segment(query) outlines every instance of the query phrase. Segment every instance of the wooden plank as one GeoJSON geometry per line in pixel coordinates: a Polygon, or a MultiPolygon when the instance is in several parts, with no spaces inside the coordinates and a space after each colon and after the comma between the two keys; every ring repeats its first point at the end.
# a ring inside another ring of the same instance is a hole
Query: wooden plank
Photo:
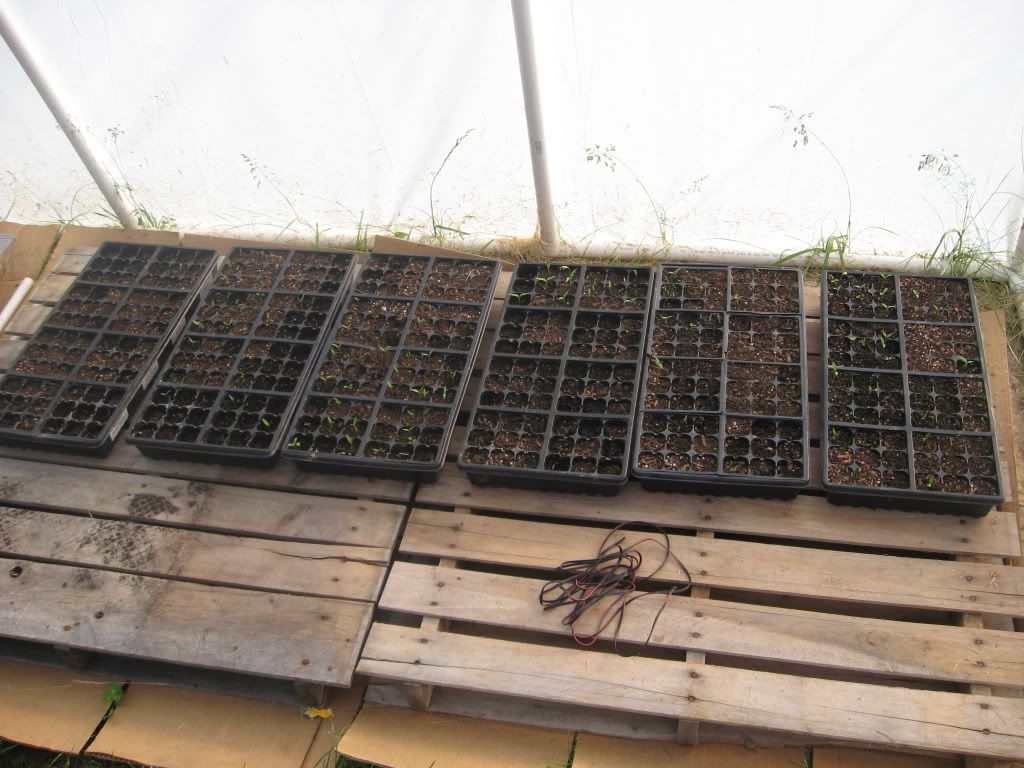
{"type": "Polygon", "coordinates": [[[614,498],[565,493],[542,493],[504,488],[475,486],[454,465],[448,464],[436,484],[422,484],[416,494],[416,504],[463,505],[479,509],[614,523],[638,519],[665,527],[838,543],[927,552],[1009,555],[1020,551],[1015,535],[1017,520],[1015,515],[995,511],[980,519],[861,508],[847,508],[831,505],[822,497],[802,494],[791,501],[645,492],[637,482],[630,483],[614,498]]]}
{"type": "MultiPolygon", "coordinates": [[[[708,598],[674,597],[665,605],[663,597],[654,596],[631,603],[618,636],[623,643],[642,643],[654,625],[650,646],[687,651],[686,661],[691,661],[690,652],[713,653],[891,676],[1024,687],[1024,635],[981,628],[971,629],[856,617],[722,601],[708,598]]],[[[399,562],[394,564],[379,603],[382,608],[461,622],[567,636],[567,629],[561,622],[564,612],[538,611],[536,606],[543,580],[399,562]]],[[[592,616],[578,623],[582,632],[594,628],[592,616]]]]}
{"type": "Polygon", "coordinates": [[[753,750],[737,745],[707,744],[694,748],[650,742],[642,742],[589,735],[579,738],[573,760],[573,768],[620,768],[624,766],[643,766],[647,768],[712,768],[720,766],[731,768],[798,768],[804,765],[805,752],[802,748],[794,747],[778,750],[765,749],[753,750]]]}
{"type": "Polygon", "coordinates": [[[28,342],[24,340],[0,339],[0,373],[9,370],[15,363],[18,357],[24,349],[28,342]]]}
{"type": "Polygon", "coordinates": [[[0,574],[6,582],[0,605],[0,635],[35,642],[64,644],[82,649],[178,664],[284,679],[349,686],[359,649],[373,610],[368,603],[282,594],[273,594],[0,557],[0,574]]]}
{"type": "Polygon", "coordinates": [[[375,602],[388,565],[388,549],[290,542],[232,536],[37,511],[0,507],[0,554],[9,558],[42,560],[208,584],[375,602]]]}
{"type": "Polygon", "coordinates": [[[176,478],[206,483],[217,483],[331,496],[351,497],[408,503],[414,487],[410,482],[331,473],[301,472],[292,462],[281,459],[270,469],[207,463],[145,458],[135,447],[118,440],[108,457],[83,456],[0,445],[0,459],[23,459],[55,465],[73,466],[176,478]]]}
{"type": "Polygon", "coordinates": [[[54,266],[53,271],[55,274],[78,275],[95,253],[97,248],[89,246],[74,246],[67,249],[54,266]]]}
{"type": "Polygon", "coordinates": [[[872,742],[883,741],[893,746],[1006,758],[1024,754],[1024,701],[842,682],[721,667],[547,647],[443,633],[432,635],[416,629],[377,624],[372,627],[358,667],[360,673],[387,679],[426,683],[470,690],[499,690],[507,695],[546,700],[558,699],[584,705],[672,717],[872,742]]]}
{"type": "Polygon", "coordinates": [[[40,283],[36,287],[31,296],[31,300],[38,303],[49,304],[55,304],[60,301],[64,294],[75,280],[74,276],[69,275],[51,274],[40,283]]]}
{"type": "Polygon", "coordinates": [[[308,494],[286,493],[147,476],[10,459],[0,460],[0,503],[186,527],[190,529],[380,549],[385,561],[394,545],[405,511],[404,506],[359,500],[330,499],[308,494]]]}
{"type": "MultiPolygon", "coordinates": [[[[1024,569],[1003,566],[878,555],[769,544],[673,535],[669,537],[674,554],[689,566],[695,584],[757,592],[814,597],[878,605],[893,605],[963,612],[980,612],[1017,616],[1024,612],[1024,569]]],[[[513,520],[432,510],[413,509],[400,549],[406,553],[552,570],[564,561],[592,556],[609,531],[603,529],[513,520]]],[[[645,543],[638,546],[645,560],[640,574],[648,574],[660,559],[658,550],[645,543]]],[[[668,581],[679,581],[684,578],[677,565],[670,563],[658,575],[668,581]]]]}
{"type": "Polygon", "coordinates": [[[33,302],[23,302],[13,316],[11,320],[4,329],[5,333],[16,335],[33,336],[50,313],[52,308],[45,305],[33,302]]]}
{"type": "MultiPolygon", "coordinates": [[[[1017,472],[1015,451],[1011,448],[1015,445],[1013,426],[1013,403],[1008,354],[1009,342],[1007,338],[1005,312],[983,312],[981,316],[981,328],[984,344],[987,371],[990,379],[990,390],[995,428],[998,432],[1000,447],[1005,446],[1010,449],[1005,451],[1004,458],[1007,466],[1003,478],[1003,483],[1010,492],[1015,491],[1017,484],[1017,472]]],[[[1017,502],[1011,499],[1001,507],[1009,511],[1017,511],[1017,502]]],[[[1024,540],[1024,528],[1020,528],[1018,539],[1024,540]]],[[[1018,559],[1016,565],[1024,565],[1024,561],[1018,559]]]]}

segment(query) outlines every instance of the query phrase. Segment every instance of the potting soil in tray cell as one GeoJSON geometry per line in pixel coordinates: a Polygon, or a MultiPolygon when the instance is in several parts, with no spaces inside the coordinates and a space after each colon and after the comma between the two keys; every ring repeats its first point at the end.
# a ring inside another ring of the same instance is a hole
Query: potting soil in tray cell
{"type": "Polygon", "coordinates": [[[823,375],[825,486],[832,501],[896,506],[980,516],[1002,500],[989,397],[986,384],[982,344],[971,283],[968,279],[846,272],[826,272],[823,283],[825,359],[823,375]]]}
{"type": "Polygon", "coordinates": [[[627,480],[628,452],[637,397],[653,274],[650,269],[588,265],[529,265],[520,265],[514,274],[497,332],[493,355],[488,364],[458,465],[477,483],[496,483],[542,489],[612,493],[627,480]]]}
{"type": "Polygon", "coordinates": [[[189,333],[178,342],[161,372],[158,387],[132,426],[128,440],[150,456],[189,459],[204,457],[226,462],[271,463],[284,440],[286,427],[295,406],[292,398],[309,377],[317,352],[327,336],[350,281],[354,256],[349,253],[276,249],[240,248],[231,251],[212,287],[204,295],[189,324],[189,333]]]}
{"type": "Polygon", "coordinates": [[[648,488],[660,490],[718,490],[722,492],[793,496],[808,479],[807,401],[802,317],[802,284],[799,270],[758,268],[717,268],[665,265],[659,271],[655,281],[660,308],[654,311],[648,330],[648,353],[643,372],[644,387],[633,456],[633,473],[648,488]]]}
{"type": "Polygon", "coordinates": [[[368,260],[334,326],[332,341],[321,350],[301,404],[292,422],[284,454],[310,470],[346,469],[363,474],[429,481],[439,474],[484,328],[484,323],[501,266],[486,260],[373,254],[368,260]]]}
{"type": "Polygon", "coordinates": [[[101,455],[108,451],[141,392],[147,386],[170,339],[179,330],[194,297],[211,272],[216,256],[214,251],[105,242],[100,247],[20,355],[0,385],[6,390],[30,391],[31,412],[20,411],[23,395],[14,395],[0,426],[0,439],[101,455]],[[117,386],[82,387],[77,382],[117,386]],[[92,400],[79,402],[77,398],[82,391],[92,400]]]}

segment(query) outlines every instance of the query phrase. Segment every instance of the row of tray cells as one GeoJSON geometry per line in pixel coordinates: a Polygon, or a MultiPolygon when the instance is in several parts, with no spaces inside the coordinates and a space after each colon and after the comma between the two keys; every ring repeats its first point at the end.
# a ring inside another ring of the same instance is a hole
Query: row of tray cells
{"type": "Polygon", "coordinates": [[[658,308],[667,309],[798,314],[800,310],[800,274],[794,271],[750,268],[734,268],[730,270],[714,268],[667,267],[662,270],[659,295],[656,300],[658,308]]]}
{"type": "Polygon", "coordinates": [[[897,276],[869,273],[832,271],[827,278],[828,313],[833,316],[885,320],[910,320],[949,323],[972,323],[975,316],[968,285],[965,281],[901,276],[897,292],[897,276]]]}
{"type": "Polygon", "coordinates": [[[899,370],[905,354],[907,370],[925,373],[977,374],[981,372],[981,356],[979,340],[974,326],[938,325],[908,322],[902,325],[902,339],[899,325],[895,323],[850,320],[829,318],[827,328],[828,364],[845,367],[899,370]]]}

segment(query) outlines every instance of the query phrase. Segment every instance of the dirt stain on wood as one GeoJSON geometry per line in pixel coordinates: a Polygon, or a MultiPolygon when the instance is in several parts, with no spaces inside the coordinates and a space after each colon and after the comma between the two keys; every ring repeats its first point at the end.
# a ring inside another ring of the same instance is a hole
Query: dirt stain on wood
{"type": "Polygon", "coordinates": [[[166,497],[154,494],[134,494],[129,501],[128,508],[130,516],[142,519],[149,519],[177,515],[180,511],[179,507],[166,497]]]}

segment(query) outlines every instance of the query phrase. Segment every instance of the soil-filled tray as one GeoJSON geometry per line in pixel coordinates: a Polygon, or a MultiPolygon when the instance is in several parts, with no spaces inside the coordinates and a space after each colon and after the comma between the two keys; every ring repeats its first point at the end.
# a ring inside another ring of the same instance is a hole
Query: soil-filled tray
{"type": "Polygon", "coordinates": [[[178,334],[194,301],[217,261],[215,251],[110,242],[101,245],[0,383],[0,441],[99,455],[107,454],[142,393],[151,380],[170,341],[178,334]]]}
{"type": "Polygon", "coordinates": [[[503,310],[492,355],[487,366],[458,463],[474,483],[509,485],[534,489],[613,494],[627,481],[629,452],[653,276],[650,268],[613,267],[558,264],[523,264],[516,269],[503,310]]]}
{"type": "Polygon", "coordinates": [[[632,474],[652,490],[693,490],[765,496],[794,496],[809,479],[805,337],[802,319],[802,276],[798,269],[711,267],[672,264],[659,267],[655,282],[655,305],[649,325],[638,422],[632,456],[632,474]]]}
{"type": "Polygon", "coordinates": [[[289,438],[283,454],[307,470],[340,471],[418,481],[433,481],[441,471],[460,406],[482,338],[500,270],[498,261],[462,258],[405,256],[371,254],[318,357],[288,432],[289,438]]]}
{"type": "Polygon", "coordinates": [[[148,456],[188,460],[207,459],[219,462],[263,466],[272,464],[283,442],[288,422],[316,355],[327,334],[351,280],[355,257],[352,253],[314,250],[236,248],[230,253],[218,275],[197,306],[186,331],[171,352],[150,395],[135,418],[126,440],[148,456]]]}
{"type": "Polygon", "coordinates": [[[1003,501],[998,457],[981,333],[972,282],[967,278],[917,276],[828,270],[822,280],[823,380],[823,482],[830,500],[839,503],[894,507],[981,516],[1003,501]]]}

